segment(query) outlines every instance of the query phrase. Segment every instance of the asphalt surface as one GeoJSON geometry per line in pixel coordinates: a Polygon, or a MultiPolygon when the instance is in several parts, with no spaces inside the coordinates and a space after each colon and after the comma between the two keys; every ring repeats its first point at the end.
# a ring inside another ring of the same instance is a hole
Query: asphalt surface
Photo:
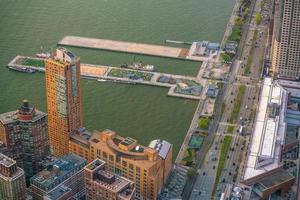
{"type": "Polygon", "coordinates": [[[213,199],[212,196],[221,146],[221,142],[226,134],[227,129],[227,125],[234,125],[233,137],[222,174],[218,185],[215,192],[215,198],[218,199],[224,191],[227,183],[232,183],[241,179],[242,172],[243,172],[245,159],[247,155],[247,148],[250,138],[249,134],[250,134],[252,130],[256,107],[257,109],[258,96],[260,89],[260,80],[263,60],[264,58],[267,29],[267,21],[263,21],[263,25],[257,26],[255,22],[255,14],[260,11],[260,0],[257,0],[249,21],[245,26],[247,28],[240,44],[238,56],[236,56],[242,60],[236,60],[232,65],[231,73],[228,82],[230,83],[225,85],[223,100],[226,104],[226,108],[221,118],[218,126],[213,144],[206,155],[203,165],[198,170],[198,174],[190,199],[193,200],[199,199],[204,200],[208,200],[213,199]],[[233,108],[239,85],[245,85],[246,89],[244,97],[242,101],[239,115],[236,124],[228,124],[231,112],[233,108]],[[253,42],[253,35],[255,30],[258,30],[257,41],[258,45],[254,48],[251,68],[249,76],[244,76],[244,65],[246,62],[253,42]],[[243,136],[239,132],[240,126],[243,126],[243,136]]]}

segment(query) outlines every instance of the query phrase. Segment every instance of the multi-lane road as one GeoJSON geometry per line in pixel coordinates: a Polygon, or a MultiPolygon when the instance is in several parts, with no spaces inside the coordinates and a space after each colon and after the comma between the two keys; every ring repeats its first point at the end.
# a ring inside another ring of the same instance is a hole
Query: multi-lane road
{"type": "Polygon", "coordinates": [[[225,189],[227,183],[232,183],[240,179],[244,167],[243,162],[245,159],[247,152],[247,148],[250,137],[247,133],[251,133],[253,127],[253,123],[258,100],[258,96],[260,89],[260,79],[264,56],[267,31],[267,23],[263,22],[263,25],[256,25],[255,16],[260,10],[260,0],[257,0],[254,5],[251,18],[245,26],[246,27],[245,34],[240,44],[238,56],[241,60],[236,60],[232,65],[231,73],[228,80],[228,84],[225,83],[224,94],[221,98],[226,106],[219,123],[214,141],[206,156],[203,164],[198,170],[198,176],[192,193],[190,197],[191,200],[201,199],[202,200],[211,200],[214,187],[219,156],[223,138],[227,133],[227,127],[238,91],[239,85],[245,85],[246,87],[245,93],[241,105],[240,111],[235,124],[229,124],[235,126],[232,136],[233,138],[229,150],[221,177],[214,194],[217,200],[225,189]],[[244,71],[244,66],[247,61],[252,45],[255,42],[252,57],[252,63],[250,69],[250,73],[245,76],[244,71]],[[239,133],[240,125],[244,127],[244,136],[239,133]],[[257,31],[257,41],[253,41],[253,36],[255,31],[257,31]]]}

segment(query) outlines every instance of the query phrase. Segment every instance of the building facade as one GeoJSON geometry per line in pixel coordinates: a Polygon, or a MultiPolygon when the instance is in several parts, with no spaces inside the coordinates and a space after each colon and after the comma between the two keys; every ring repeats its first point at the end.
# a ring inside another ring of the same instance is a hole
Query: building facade
{"type": "Polygon", "coordinates": [[[26,196],[25,189],[26,191],[25,178],[24,172],[21,168],[17,167],[17,165],[16,161],[8,157],[3,154],[0,154],[0,199],[7,200],[25,200],[26,196]]]}
{"type": "Polygon", "coordinates": [[[172,145],[164,140],[153,140],[148,147],[143,146],[138,144],[137,141],[131,138],[124,138],[109,130],[106,131],[89,133],[85,131],[81,132],[76,132],[71,135],[70,144],[70,151],[91,160],[98,158],[106,162],[108,170],[134,182],[135,190],[135,199],[151,200],[155,200],[162,188],[167,178],[172,167],[172,145]]]}
{"type": "Polygon", "coordinates": [[[26,176],[26,180],[27,180],[42,169],[41,166],[41,162],[50,154],[49,139],[47,129],[47,123],[46,114],[38,110],[34,107],[30,106],[28,101],[24,99],[23,103],[18,110],[1,114],[0,117],[0,139],[7,151],[2,152],[17,161],[18,165],[24,169],[26,176]]]}
{"type": "Polygon", "coordinates": [[[274,25],[274,29],[272,49],[272,66],[274,74],[279,78],[283,78],[295,80],[299,80],[300,76],[300,4],[299,0],[285,0],[283,1],[279,0],[275,1],[274,25]]]}
{"type": "Polygon", "coordinates": [[[83,158],[74,154],[68,154],[55,160],[47,165],[45,169],[34,176],[30,180],[30,190],[32,197],[36,200],[44,200],[42,199],[52,200],[78,198],[78,199],[84,196],[85,191],[84,182],[84,178],[83,169],[88,162],[83,158]]]}
{"type": "Polygon", "coordinates": [[[48,125],[51,148],[55,156],[63,156],[69,152],[68,145],[70,133],[78,128],[82,127],[82,117],[80,79],[80,59],[65,48],[58,48],[56,50],[51,58],[45,61],[46,75],[47,106],[48,108],[48,125]]]}
{"type": "Polygon", "coordinates": [[[86,200],[93,200],[95,199],[100,200],[108,200],[106,199],[115,200],[134,200],[134,183],[129,180],[117,175],[106,169],[106,163],[100,159],[96,159],[93,161],[84,168],[85,183],[86,191],[86,200]]]}

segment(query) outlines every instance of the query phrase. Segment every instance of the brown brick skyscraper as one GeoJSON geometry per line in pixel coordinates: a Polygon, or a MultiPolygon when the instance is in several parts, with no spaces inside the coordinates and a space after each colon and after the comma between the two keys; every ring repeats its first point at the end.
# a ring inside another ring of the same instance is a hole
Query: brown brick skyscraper
{"type": "Polygon", "coordinates": [[[58,48],[56,50],[51,58],[45,61],[46,75],[47,106],[48,108],[48,128],[51,146],[54,155],[59,156],[66,155],[69,151],[69,136],[71,132],[81,127],[82,125],[82,117],[80,79],[80,59],[65,48],[58,48]]]}

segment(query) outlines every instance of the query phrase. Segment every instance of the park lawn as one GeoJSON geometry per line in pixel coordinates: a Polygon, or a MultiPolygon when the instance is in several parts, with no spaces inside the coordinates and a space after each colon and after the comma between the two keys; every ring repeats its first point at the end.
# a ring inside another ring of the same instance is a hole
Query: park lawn
{"type": "Polygon", "coordinates": [[[227,134],[233,134],[234,128],[234,126],[230,126],[230,124],[227,128],[227,134]]]}
{"type": "Polygon", "coordinates": [[[210,123],[210,119],[206,117],[201,117],[199,120],[199,121],[198,125],[200,129],[202,129],[207,130],[209,127],[210,123]]]}
{"type": "Polygon", "coordinates": [[[244,75],[249,75],[250,73],[251,64],[252,64],[253,55],[256,43],[258,31],[256,29],[254,32],[252,45],[250,50],[249,54],[244,70],[244,75]]]}
{"type": "Polygon", "coordinates": [[[230,118],[230,123],[235,123],[237,119],[238,115],[240,111],[241,102],[243,98],[245,93],[246,87],[245,85],[241,85],[240,87],[239,85],[239,88],[236,100],[234,104],[234,105],[230,118]]]}
{"type": "Polygon", "coordinates": [[[28,58],[24,60],[23,65],[31,66],[36,67],[43,67],[43,68],[45,67],[44,60],[35,59],[29,58],[28,58]]]}
{"type": "Polygon", "coordinates": [[[228,38],[229,41],[232,41],[239,42],[241,37],[242,32],[242,28],[239,26],[234,26],[232,29],[232,31],[228,38]]]}
{"type": "Polygon", "coordinates": [[[185,153],[184,158],[182,160],[186,166],[193,166],[194,164],[195,150],[191,148],[188,148],[185,153]]]}

